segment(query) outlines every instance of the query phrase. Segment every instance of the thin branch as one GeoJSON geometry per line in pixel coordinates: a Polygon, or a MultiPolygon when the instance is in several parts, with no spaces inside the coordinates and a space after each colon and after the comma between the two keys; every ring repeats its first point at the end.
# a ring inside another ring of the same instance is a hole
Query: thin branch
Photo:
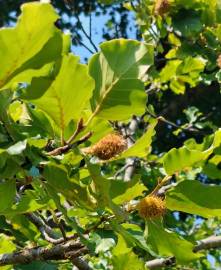
{"type": "Polygon", "coordinates": [[[91,35],[88,35],[82,24],[78,15],[75,11],[74,14],[77,19],[77,21],[81,29],[85,36],[88,40],[94,49],[96,53],[97,51],[98,53],[98,49],[94,43],[91,37],[89,36],[91,35]]]}
{"type": "Polygon", "coordinates": [[[84,47],[86,49],[92,54],[94,54],[94,51],[93,51],[78,38],[76,37],[73,38],[77,39],[78,43],[84,47]]]}
{"type": "MultiPolygon", "coordinates": [[[[193,252],[198,252],[204,250],[214,249],[217,248],[221,248],[221,236],[210,236],[210,237],[203,239],[197,242],[197,243],[193,249],[193,252]]],[[[145,264],[148,269],[157,269],[162,268],[166,266],[173,266],[175,263],[175,257],[169,257],[167,258],[162,258],[156,259],[146,262],[146,264],[145,264]]]]}
{"type": "Polygon", "coordinates": [[[172,177],[173,176],[166,176],[160,181],[159,182],[152,192],[151,191],[151,195],[157,195],[158,191],[165,185],[169,182],[172,177]]]}
{"type": "Polygon", "coordinates": [[[158,269],[163,267],[170,266],[174,265],[176,261],[175,257],[170,257],[166,258],[162,258],[156,259],[146,262],[145,266],[149,269],[158,269]]]}
{"type": "Polygon", "coordinates": [[[126,164],[117,171],[113,177],[115,179],[123,172],[129,167],[134,165],[132,164],[128,164],[130,163],[126,164]]]}
{"type": "Polygon", "coordinates": [[[89,17],[89,35],[91,39],[92,37],[92,11],[91,13],[92,7],[92,3],[90,0],[90,4],[89,17]]]}
{"type": "Polygon", "coordinates": [[[148,111],[147,114],[154,118],[159,120],[160,121],[165,123],[177,129],[182,129],[180,130],[187,131],[193,133],[203,133],[203,131],[199,129],[191,127],[192,126],[184,127],[180,126],[169,120],[165,119],[165,117],[161,116],[157,116],[154,114],[148,111]]]}
{"type": "Polygon", "coordinates": [[[72,144],[67,144],[61,147],[59,147],[47,153],[47,155],[52,156],[60,155],[65,153],[69,151],[72,148],[83,143],[89,139],[92,135],[92,132],[89,132],[81,138],[76,142],[72,144]]]}
{"type": "Polygon", "coordinates": [[[75,131],[71,137],[70,137],[66,143],[67,144],[71,144],[73,141],[82,130],[84,129],[83,118],[81,118],[78,123],[77,126],[76,130],[75,131]]]}
{"type": "MultiPolygon", "coordinates": [[[[124,181],[130,181],[133,175],[134,171],[136,167],[136,159],[134,158],[127,158],[125,166],[127,167],[125,171],[124,177],[124,181]]],[[[127,135],[128,132],[132,136],[135,132],[138,126],[139,121],[137,117],[134,116],[128,128],[129,129],[125,129],[125,134],[123,135],[127,135]]],[[[128,147],[131,147],[134,143],[134,141],[129,137],[128,136],[127,141],[128,147]]]]}
{"type": "Polygon", "coordinates": [[[80,270],[91,270],[91,269],[87,263],[87,262],[78,257],[74,258],[71,259],[71,260],[76,267],[80,270]]]}
{"type": "Polygon", "coordinates": [[[72,252],[72,258],[80,256],[88,252],[88,250],[79,242],[74,241],[70,241],[63,244],[59,244],[54,246],[51,248],[43,247],[39,247],[35,248],[25,249],[19,252],[17,252],[6,254],[0,255],[0,266],[8,265],[25,264],[31,263],[33,261],[37,260],[41,261],[54,260],[59,260],[68,259],[68,255],[67,257],[68,252],[72,252]]]}
{"type": "Polygon", "coordinates": [[[57,238],[57,236],[51,228],[51,227],[44,223],[44,222],[40,217],[33,213],[28,213],[24,215],[38,228],[41,233],[43,238],[50,243],[55,244],[59,244],[63,243],[68,240],[72,240],[77,238],[78,237],[77,235],[73,235],[65,238],[65,240],[62,236],[62,238],[57,238]]]}
{"type": "Polygon", "coordinates": [[[221,247],[221,236],[211,236],[207,238],[202,240],[198,241],[197,245],[195,246],[193,250],[194,252],[198,252],[202,250],[212,249],[215,248],[221,247]]]}
{"type": "Polygon", "coordinates": [[[176,186],[178,184],[176,183],[170,183],[170,184],[163,186],[159,189],[158,190],[156,193],[157,197],[158,196],[166,195],[164,194],[170,189],[176,186]]]}

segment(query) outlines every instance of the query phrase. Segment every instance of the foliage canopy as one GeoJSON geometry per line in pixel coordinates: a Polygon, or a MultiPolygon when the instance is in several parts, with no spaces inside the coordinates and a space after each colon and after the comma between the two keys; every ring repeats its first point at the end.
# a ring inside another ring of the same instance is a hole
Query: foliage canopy
{"type": "MultiPolygon", "coordinates": [[[[70,34],[64,34],[57,26],[58,15],[51,3],[32,2],[21,5],[21,15],[14,27],[0,29],[0,36],[0,241],[0,269],[72,269],[73,264],[80,269],[154,269],[154,263],[161,267],[168,265],[169,269],[183,269],[187,266],[196,269],[216,269],[220,262],[219,249],[209,250],[221,246],[220,233],[218,226],[221,216],[221,189],[220,185],[221,137],[220,121],[221,113],[220,84],[221,52],[221,4],[219,0],[199,0],[195,1],[181,0],[144,0],[136,2],[120,1],[127,10],[134,13],[143,38],[142,41],[120,38],[103,42],[97,53],[93,54],[86,65],[79,62],[79,57],[71,52],[72,41],[70,34]],[[211,266],[211,255],[215,261],[211,266]]],[[[118,1],[100,1],[104,4],[113,4],[118,1]]]]}

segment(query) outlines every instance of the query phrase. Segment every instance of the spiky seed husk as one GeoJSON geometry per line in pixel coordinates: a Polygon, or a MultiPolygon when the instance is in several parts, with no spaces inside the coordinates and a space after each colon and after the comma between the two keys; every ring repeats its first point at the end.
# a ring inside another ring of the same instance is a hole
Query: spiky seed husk
{"type": "Polygon", "coordinates": [[[217,59],[217,65],[220,69],[221,67],[221,54],[220,54],[217,59]]]}
{"type": "Polygon", "coordinates": [[[156,0],[154,8],[154,11],[155,15],[159,15],[161,16],[165,14],[169,9],[170,5],[169,0],[156,0]]]}
{"type": "Polygon", "coordinates": [[[137,206],[138,212],[141,217],[145,219],[150,219],[154,218],[161,217],[163,216],[166,210],[165,200],[164,202],[160,197],[150,195],[148,196],[147,196],[140,201],[137,206]]]}
{"type": "Polygon", "coordinates": [[[85,151],[88,155],[89,154],[96,156],[102,160],[108,160],[119,154],[124,151],[127,147],[127,145],[126,141],[121,135],[114,133],[112,134],[108,134],[97,143],[96,144],[85,151]]]}

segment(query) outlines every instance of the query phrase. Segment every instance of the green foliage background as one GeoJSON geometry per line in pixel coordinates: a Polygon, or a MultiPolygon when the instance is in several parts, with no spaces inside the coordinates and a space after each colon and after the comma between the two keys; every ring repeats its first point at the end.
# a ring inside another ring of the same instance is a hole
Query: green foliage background
{"type": "MultiPolygon", "coordinates": [[[[142,41],[121,38],[103,42],[98,52],[91,56],[87,64],[81,64],[78,57],[71,52],[72,35],[64,34],[55,24],[59,17],[52,5],[38,2],[28,3],[21,6],[21,14],[15,27],[0,29],[0,219],[1,254],[22,250],[27,247],[52,245],[30,219],[31,212],[38,216],[52,229],[55,239],[65,236],[77,235],[89,251],[85,257],[92,269],[145,269],[145,263],[155,258],[174,256],[176,260],[175,270],[190,267],[194,269],[216,269],[220,263],[220,251],[216,250],[193,253],[197,241],[220,232],[221,195],[220,184],[221,139],[220,122],[221,117],[220,76],[221,4],[219,0],[200,0],[194,1],[182,0],[160,1],[143,0],[137,2],[119,1],[125,9],[135,14],[138,29],[142,34],[142,41]],[[127,211],[128,204],[137,203],[154,189],[165,176],[172,176],[167,190],[162,193],[165,198],[167,211],[161,220],[142,220],[135,211],[127,211]],[[133,145],[118,156],[105,162],[85,154],[84,148],[93,145],[106,135],[116,131],[128,131],[133,145]],[[124,181],[127,159],[135,161],[133,165],[135,169],[130,181],[124,181]],[[68,149],[51,156],[52,151],[56,151],[69,141],[68,149]],[[138,123],[136,130],[130,130],[131,124],[135,119],[138,123]],[[77,136],[70,138],[77,129],[77,136]],[[79,129],[80,119],[84,125],[79,129]],[[82,138],[89,133],[87,140],[82,138]]],[[[28,265],[3,266],[2,269],[72,269],[72,262],[59,261],[49,262],[33,262],[28,265]]],[[[112,4],[117,1],[99,1],[105,4],[112,4]]]]}

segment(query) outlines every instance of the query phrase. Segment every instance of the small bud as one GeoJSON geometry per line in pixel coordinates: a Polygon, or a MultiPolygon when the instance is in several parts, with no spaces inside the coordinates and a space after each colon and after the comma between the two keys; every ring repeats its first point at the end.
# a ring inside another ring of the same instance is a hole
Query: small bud
{"type": "Polygon", "coordinates": [[[217,59],[217,65],[220,69],[221,67],[221,54],[220,54],[217,59]]]}
{"type": "Polygon", "coordinates": [[[157,15],[163,16],[169,9],[170,5],[169,0],[156,0],[155,6],[154,9],[154,14],[157,15]]]}
{"type": "Polygon", "coordinates": [[[141,217],[145,219],[149,219],[154,218],[161,217],[164,215],[166,208],[165,201],[163,201],[160,197],[149,195],[151,196],[147,196],[140,201],[137,206],[138,212],[141,217]]]}
{"type": "Polygon", "coordinates": [[[127,147],[127,143],[126,142],[122,136],[118,134],[108,134],[97,143],[93,146],[89,148],[84,150],[85,153],[88,154],[94,155],[103,160],[108,160],[119,154],[124,151],[127,147]]]}

